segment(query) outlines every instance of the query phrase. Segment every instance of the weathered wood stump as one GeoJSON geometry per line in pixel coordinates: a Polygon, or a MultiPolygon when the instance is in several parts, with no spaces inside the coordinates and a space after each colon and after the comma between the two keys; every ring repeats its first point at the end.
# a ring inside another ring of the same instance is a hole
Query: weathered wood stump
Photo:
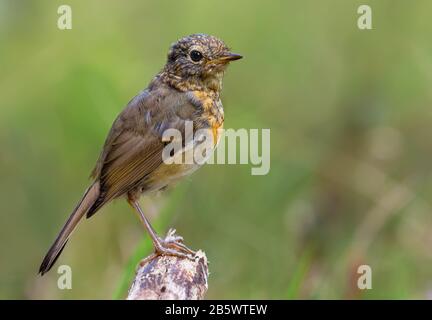
{"type": "Polygon", "coordinates": [[[181,258],[173,256],[163,255],[152,255],[143,260],[144,261],[137,270],[135,278],[129,290],[127,300],[196,300],[203,299],[208,287],[208,264],[206,256],[204,252],[199,250],[193,259],[189,258],[181,258]]]}

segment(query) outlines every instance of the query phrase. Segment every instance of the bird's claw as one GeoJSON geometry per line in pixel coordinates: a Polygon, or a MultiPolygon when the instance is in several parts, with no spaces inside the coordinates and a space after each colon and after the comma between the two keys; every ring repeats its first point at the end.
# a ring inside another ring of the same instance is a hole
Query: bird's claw
{"type": "Polygon", "coordinates": [[[183,258],[187,258],[193,260],[196,254],[196,252],[190,249],[183,243],[184,239],[180,236],[176,234],[176,229],[170,228],[166,234],[165,238],[158,238],[157,242],[154,243],[155,252],[140,261],[139,266],[141,267],[155,258],[160,255],[169,255],[178,257],[183,258]]]}
{"type": "Polygon", "coordinates": [[[180,257],[185,258],[193,258],[195,256],[196,252],[190,249],[183,243],[184,239],[180,236],[176,234],[176,230],[174,228],[169,229],[165,238],[163,239],[159,239],[159,243],[155,243],[155,253],[160,254],[171,255],[180,257]]]}
{"type": "Polygon", "coordinates": [[[183,243],[184,241],[183,237],[178,235],[176,235],[176,229],[170,228],[168,231],[166,236],[164,240],[167,243],[172,243],[176,242],[179,243],[183,243]]]}

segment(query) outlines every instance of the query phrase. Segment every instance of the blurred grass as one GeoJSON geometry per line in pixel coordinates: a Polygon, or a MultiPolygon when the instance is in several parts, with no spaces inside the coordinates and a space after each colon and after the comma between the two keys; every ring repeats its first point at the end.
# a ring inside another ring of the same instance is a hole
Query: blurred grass
{"type": "Polygon", "coordinates": [[[313,251],[312,249],[308,248],[302,254],[300,258],[297,263],[296,269],[292,273],[291,277],[286,296],[284,298],[292,300],[293,299],[297,299],[302,297],[301,289],[306,279],[310,269],[312,263],[313,251]]]}
{"type": "Polygon", "coordinates": [[[73,267],[73,290],[57,290],[55,269],[42,279],[36,276],[38,265],[53,239],[88,183],[87,179],[113,120],[130,98],[143,88],[164,64],[169,45],[178,38],[191,33],[202,32],[217,35],[246,58],[230,66],[225,77],[222,97],[225,109],[225,128],[271,128],[271,172],[266,176],[250,176],[251,165],[208,165],[187,180],[184,194],[170,193],[142,202],[153,221],[163,230],[170,226],[175,227],[191,247],[205,250],[210,261],[209,298],[422,298],[431,297],[431,199],[432,194],[430,129],[432,121],[431,104],[432,58],[430,1],[368,0],[373,12],[373,31],[358,31],[356,23],[358,6],[364,2],[352,0],[300,1],[180,1],[68,1],[73,11],[73,30],[61,31],[56,28],[58,1],[0,1],[0,221],[0,298],[57,299],[121,298],[136,262],[150,250],[143,239],[143,230],[133,213],[123,201],[114,202],[80,225],[58,262],[73,267]],[[373,290],[360,293],[352,285],[358,263],[368,263],[373,269],[373,290]],[[388,196],[400,187],[405,191],[395,198],[388,196]]]}

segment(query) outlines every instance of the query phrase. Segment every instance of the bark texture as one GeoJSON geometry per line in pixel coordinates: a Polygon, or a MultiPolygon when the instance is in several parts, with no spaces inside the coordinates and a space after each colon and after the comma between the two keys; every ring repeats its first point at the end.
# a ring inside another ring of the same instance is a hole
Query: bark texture
{"type": "Polygon", "coordinates": [[[135,278],[129,290],[127,300],[196,300],[203,299],[208,287],[208,264],[206,256],[204,252],[199,250],[196,254],[193,260],[189,258],[181,258],[167,255],[159,256],[153,255],[144,259],[137,271],[135,278]]]}

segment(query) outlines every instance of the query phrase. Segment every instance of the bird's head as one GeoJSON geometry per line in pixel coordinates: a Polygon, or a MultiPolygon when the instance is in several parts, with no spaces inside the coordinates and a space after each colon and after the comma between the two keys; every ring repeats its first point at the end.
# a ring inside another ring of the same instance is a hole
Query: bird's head
{"type": "Polygon", "coordinates": [[[242,56],[231,52],[224,42],[216,37],[204,34],[195,34],[182,38],[172,45],[168,54],[168,59],[164,69],[165,72],[176,78],[187,86],[188,84],[206,87],[215,90],[220,90],[223,74],[229,62],[243,58],[242,56]]]}

